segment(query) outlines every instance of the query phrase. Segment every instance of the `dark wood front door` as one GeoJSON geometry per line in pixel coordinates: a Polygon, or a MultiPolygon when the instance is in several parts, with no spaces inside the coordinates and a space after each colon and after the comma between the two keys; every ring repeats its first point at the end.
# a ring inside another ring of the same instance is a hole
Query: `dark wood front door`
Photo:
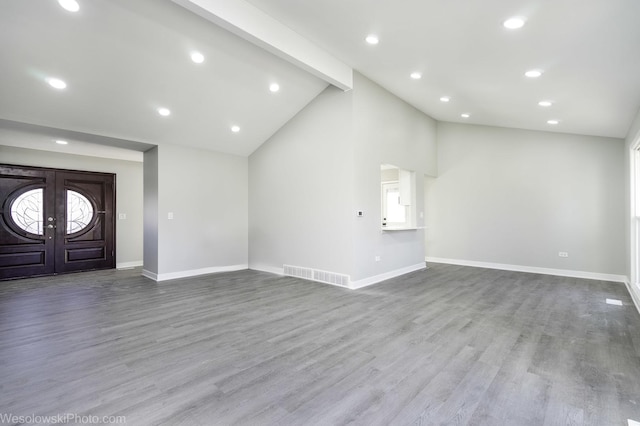
{"type": "Polygon", "coordinates": [[[0,165],[0,279],[2,279],[109,268],[115,267],[115,176],[110,174],[0,165]]]}

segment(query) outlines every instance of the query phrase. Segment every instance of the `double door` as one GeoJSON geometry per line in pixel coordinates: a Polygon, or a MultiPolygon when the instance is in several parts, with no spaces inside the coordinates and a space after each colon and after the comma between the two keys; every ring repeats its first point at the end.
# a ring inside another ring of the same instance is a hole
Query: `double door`
{"type": "Polygon", "coordinates": [[[0,167],[0,279],[4,279],[100,269],[115,268],[115,175],[111,174],[1,165],[0,167]]]}

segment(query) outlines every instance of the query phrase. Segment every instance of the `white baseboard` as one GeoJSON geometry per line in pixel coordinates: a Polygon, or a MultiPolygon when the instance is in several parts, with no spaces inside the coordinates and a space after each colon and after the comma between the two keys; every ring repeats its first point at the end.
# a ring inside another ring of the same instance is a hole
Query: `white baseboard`
{"type": "Polygon", "coordinates": [[[145,277],[146,277],[155,281],[158,281],[158,276],[157,274],[147,270],[143,269],[142,271],[142,275],[145,277]]]}
{"type": "Polygon", "coordinates": [[[239,265],[234,265],[218,267],[211,267],[192,270],[188,270],[175,272],[156,274],[146,270],[142,270],[142,275],[159,282],[169,280],[184,278],[197,276],[215,273],[236,271],[249,269],[247,264],[241,264],[239,265]]]}
{"type": "Polygon", "coordinates": [[[640,315],[640,291],[636,290],[632,284],[631,284],[629,279],[625,279],[625,284],[634,304],[640,315]]]}
{"type": "Polygon", "coordinates": [[[423,262],[417,264],[395,270],[374,276],[359,280],[354,281],[350,281],[349,288],[354,290],[369,286],[383,281],[403,275],[414,271],[426,269],[426,264],[423,262]]]}
{"type": "Polygon", "coordinates": [[[140,261],[124,262],[116,263],[116,269],[120,270],[127,269],[132,269],[134,268],[143,266],[143,262],[141,259],[140,261]]]}
{"type": "Polygon", "coordinates": [[[250,264],[249,269],[257,271],[265,272],[274,274],[279,275],[284,275],[284,271],[283,268],[272,267],[263,265],[251,265],[250,264]]]}
{"type": "Polygon", "coordinates": [[[484,268],[502,270],[542,274],[576,278],[580,278],[624,283],[626,279],[625,275],[606,274],[582,271],[554,269],[550,268],[534,267],[518,265],[493,263],[489,262],[473,261],[432,257],[427,257],[426,262],[449,264],[484,268]]]}
{"type": "MultiPolygon", "coordinates": [[[[426,265],[424,262],[417,264],[391,271],[378,275],[355,281],[350,280],[348,286],[338,285],[323,281],[315,281],[325,284],[332,285],[353,290],[355,290],[369,286],[386,280],[400,276],[414,271],[426,269],[426,265]]],[[[250,269],[258,271],[266,272],[278,275],[284,275],[284,268],[280,268],[261,265],[251,265],[250,269]]]]}

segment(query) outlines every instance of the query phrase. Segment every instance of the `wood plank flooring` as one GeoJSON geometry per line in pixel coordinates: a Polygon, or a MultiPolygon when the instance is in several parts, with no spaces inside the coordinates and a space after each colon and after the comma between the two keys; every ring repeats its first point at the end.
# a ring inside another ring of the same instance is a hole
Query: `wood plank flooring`
{"type": "Polygon", "coordinates": [[[0,415],[42,416],[72,413],[78,416],[124,416],[128,425],[627,425],[628,418],[640,421],[640,319],[623,284],[446,265],[435,266],[357,291],[249,270],[157,283],[140,276],[140,271],[109,271],[0,282],[0,415]],[[605,305],[605,298],[621,299],[624,306],[605,305]]]}

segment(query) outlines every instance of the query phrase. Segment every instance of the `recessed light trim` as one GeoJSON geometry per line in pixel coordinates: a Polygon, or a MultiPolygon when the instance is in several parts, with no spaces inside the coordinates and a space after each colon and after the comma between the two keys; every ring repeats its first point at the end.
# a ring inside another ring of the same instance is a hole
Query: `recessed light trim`
{"type": "Polygon", "coordinates": [[[58,0],[59,5],[66,10],[70,12],[78,12],[80,8],[79,3],[75,0],[58,0]]]}
{"type": "Polygon", "coordinates": [[[51,77],[46,79],[47,83],[52,87],[56,89],[61,90],[65,89],[67,86],[66,82],[58,78],[51,77]]]}
{"type": "Polygon", "coordinates": [[[553,105],[553,102],[551,101],[544,100],[539,102],[538,101],[538,105],[542,107],[549,107],[553,105]]]}
{"type": "Polygon", "coordinates": [[[197,51],[193,51],[190,56],[192,61],[197,64],[200,64],[204,62],[205,58],[203,54],[197,51]]]}
{"type": "Polygon", "coordinates": [[[158,114],[164,117],[170,116],[171,112],[168,108],[162,107],[161,107],[157,109],[158,114]]]}
{"type": "Polygon", "coordinates": [[[540,77],[543,73],[543,71],[537,69],[526,71],[524,75],[529,78],[536,78],[540,77]]]}
{"type": "Polygon", "coordinates": [[[379,39],[377,35],[373,34],[370,34],[366,36],[365,40],[368,44],[372,45],[376,45],[379,43],[379,39]]]}
{"type": "Polygon", "coordinates": [[[59,145],[67,145],[68,143],[68,141],[64,140],[55,140],[55,143],[59,145]]]}
{"type": "Polygon", "coordinates": [[[552,119],[547,121],[547,124],[551,125],[555,125],[559,124],[560,121],[556,119],[552,119]]]}
{"type": "Polygon", "coordinates": [[[469,118],[470,116],[470,114],[468,113],[462,113],[461,116],[463,118],[469,118]]]}
{"type": "Polygon", "coordinates": [[[422,73],[415,71],[417,72],[412,72],[410,75],[411,78],[415,80],[418,80],[422,78],[422,73]]]}
{"type": "Polygon", "coordinates": [[[503,22],[503,26],[508,29],[518,29],[523,27],[526,22],[526,19],[522,17],[518,16],[514,17],[512,17],[508,19],[503,22]]]}
{"type": "Polygon", "coordinates": [[[442,96],[441,98],[440,96],[440,101],[443,102],[450,102],[451,98],[448,96],[442,96]]]}
{"type": "Polygon", "coordinates": [[[270,92],[275,93],[279,91],[280,89],[280,87],[278,83],[271,83],[269,87],[270,92]]]}
{"type": "Polygon", "coordinates": [[[231,127],[231,130],[233,133],[237,133],[241,131],[239,130],[241,130],[239,126],[235,125],[231,127]]]}

